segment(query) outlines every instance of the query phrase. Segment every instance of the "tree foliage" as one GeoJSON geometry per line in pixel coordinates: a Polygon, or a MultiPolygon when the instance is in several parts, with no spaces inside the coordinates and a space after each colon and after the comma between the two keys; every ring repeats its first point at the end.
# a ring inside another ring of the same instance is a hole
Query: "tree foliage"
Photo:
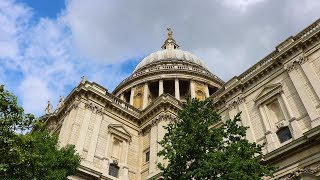
{"type": "Polygon", "coordinates": [[[53,135],[46,131],[34,131],[30,133],[30,129],[41,125],[32,114],[25,114],[22,107],[18,106],[16,97],[12,94],[4,89],[3,84],[0,87],[0,179],[66,179],[66,177],[75,173],[76,169],[80,164],[80,159],[79,155],[75,154],[75,150],[73,146],[68,146],[61,148],[58,145],[58,140],[57,136],[53,135]]]}
{"type": "Polygon", "coordinates": [[[275,168],[268,166],[259,164],[262,153],[261,152],[262,146],[248,141],[245,138],[247,128],[239,125],[240,119],[240,113],[235,116],[233,120],[229,120],[219,125],[221,118],[213,108],[212,100],[199,101],[194,99],[186,104],[183,110],[179,111],[177,120],[171,123],[165,128],[167,131],[162,141],[159,142],[163,148],[157,155],[164,157],[165,163],[163,164],[159,163],[158,166],[163,172],[164,179],[184,180],[189,179],[261,179],[264,176],[270,175],[275,168]]]}

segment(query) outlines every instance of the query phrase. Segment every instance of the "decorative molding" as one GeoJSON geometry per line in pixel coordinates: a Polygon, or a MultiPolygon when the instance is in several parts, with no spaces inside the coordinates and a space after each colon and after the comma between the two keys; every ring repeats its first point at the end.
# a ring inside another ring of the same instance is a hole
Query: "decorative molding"
{"type": "Polygon", "coordinates": [[[161,120],[168,121],[172,121],[176,120],[176,116],[175,116],[170,113],[162,113],[150,121],[149,125],[154,126],[158,124],[158,122],[163,121],[161,120]]]}
{"type": "Polygon", "coordinates": [[[296,69],[295,62],[291,62],[293,63],[289,63],[286,67],[287,72],[289,73],[294,70],[296,69]]]}
{"type": "Polygon", "coordinates": [[[279,129],[280,129],[288,125],[287,124],[285,121],[286,120],[281,120],[283,121],[280,121],[275,124],[278,130],[279,129]]]}
{"type": "Polygon", "coordinates": [[[85,104],[85,108],[88,109],[89,109],[94,113],[102,115],[103,113],[103,108],[99,106],[101,105],[96,104],[93,104],[92,102],[86,102],[85,104]]]}
{"type": "Polygon", "coordinates": [[[309,60],[304,54],[300,56],[298,62],[300,65],[301,65],[308,61],[309,60]]]}
{"type": "Polygon", "coordinates": [[[237,101],[233,101],[227,104],[226,105],[227,109],[230,110],[235,109],[237,107],[238,103],[237,101]]]}
{"type": "Polygon", "coordinates": [[[89,110],[94,111],[95,108],[92,102],[86,102],[84,107],[87,109],[91,109],[89,110]]]}
{"type": "Polygon", "coordinates": [[[131,142],[132,135],[129,132],[122,124],[110,124],[109,126],[108,124],[108,129],[110,134],[113,134],[128,141],[129,142],[131,142]]]}
{"type": "Polygon", "coordinates": [[[300,168],[297,170],[288,174],[288,175],[284,177],[284,180],[292,180],[296,178],[296,177],[300,177],[301,175],[305,173],[314,175],[319,172],[320,172],[320,164],[318,164],[314,167],[308,167],[300,168]]]}
{"type": "Polygon", "coordinates": [[[282,85],[279,83],[275,84],[272,84],[264,86],[263,88],[254,99],[253,101],[258,105],[259,105],[268,100],[274,96],[282,92],[282,85]]]}

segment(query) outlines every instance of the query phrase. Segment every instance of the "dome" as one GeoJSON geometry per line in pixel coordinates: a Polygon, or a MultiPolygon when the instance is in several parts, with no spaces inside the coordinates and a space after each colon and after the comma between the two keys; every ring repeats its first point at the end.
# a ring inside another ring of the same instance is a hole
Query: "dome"
{"type": "Polygon", "coordinates": [[[168,94],[184,102],[187,98],[195,98],[204,99],[208,97],[223,86],[224,82],[215,75],[211,73],[202,61],[197,57],[191,53],[180,49],[178,45],[172,36],[172,32],[171,28],[168,28],[168,36],[161,48],[161,50],[154,52],[142,59],[142,60],[136,67],[132,74],[118,85],[113,92],[115,96],[120,97],[126,102],[140,109],[143,109],[150,103],[162,94],[168,94]]]}
{"type": "Polygon", "coordinates": [[[144,58],[137,66],[134,71],[136,71],[141,68],[149,64],[157,62],[164,60],[173,60],[189,62],[194,63],[206,69],[207,69],[204,63],[198,58],[194,55],[189,52],[178,49],[172,49],[165,49],[157,51],[144,58]]]}

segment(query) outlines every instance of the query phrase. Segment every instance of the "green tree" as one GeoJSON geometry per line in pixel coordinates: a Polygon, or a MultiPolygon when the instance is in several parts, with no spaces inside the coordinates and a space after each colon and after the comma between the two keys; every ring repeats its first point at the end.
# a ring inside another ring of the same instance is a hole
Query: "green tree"
{"type": "Polygon", "coordinates": [[[260,164],[262,146],[248,141],[245,138],[247,128],[239,125],[240,117],[240,113],[235,116],[234,119],[219,125],[221,118],[213,108],[212,100],[208,99],[204,101],[199,101],[194,99],[186,104],[183,110],[179,111],[177,120],[171,123],[165,128],[167,131],[162,141],[159,142],[163,148],[157,155],[163,156],[167,163],[161,164],[159,162],[158,167],[163,171],[163,175],[165,179],[183,180],[190,179],[237,179],[241,180],[246,179],[260,179],[264,176],[271,175],[274,168],[269,166],[260,164]]]}
{"type": "Polygon", "coordinates": [[[31,114],[25,114],[22,107],[18,106],[16,97],[12,94],[4,89],[3,84],[0,87],[0,179],[66,179],[66,177],[75,173],[76,169],[80,164],[80,156],[75,153],[74,146],[70,145],[62,148],[58,147],[58,139],[56,135],[52,135],[45,130],[29,132],[32,128],[41,127],[41,123],[31,114]]]}

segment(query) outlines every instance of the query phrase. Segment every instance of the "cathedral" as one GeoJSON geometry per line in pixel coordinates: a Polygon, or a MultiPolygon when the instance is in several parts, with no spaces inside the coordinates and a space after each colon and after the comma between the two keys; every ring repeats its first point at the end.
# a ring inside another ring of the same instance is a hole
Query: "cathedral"
{"type": "Polygon", "coordinates": [[[246,137],[249,141],[264,144],[263,151],[264,156],[261,163],[274,165],[278,168],[271,179],[320,179],[320,19],[295,35],[291,36],[275,47],[274,51],[241,74],[225,82],[208,70],[204,63],[194,55],[181,49],[173,37],[172,31],[168,27],[168,36],[160,50],[153,53],[142,59],[130,76],[124,79],[111,93],[104,87],[83,77],[79,84],[75,87],[65,99],[61,99],[57,108],[53,111],[50,103],[43,118],[48,129],[59,136],[60,146],[73,144],[82,159],[76,175],[68,178],[76,180],[98,179],[107,180],[128,180],[163,179],[160,171],[157,167],[157,162],[163,162],[162,158],[157,156],[157,152],[163,148],[157,142],[163,138],[165,131],[163,127],[176,118],[176,112],[181,109],[187,98],[195,98],[202,100],[211,97],[214,101],[215,106],[222,118],[221,124],[241,112],[241,125],[248,127],[246,137]]]}

